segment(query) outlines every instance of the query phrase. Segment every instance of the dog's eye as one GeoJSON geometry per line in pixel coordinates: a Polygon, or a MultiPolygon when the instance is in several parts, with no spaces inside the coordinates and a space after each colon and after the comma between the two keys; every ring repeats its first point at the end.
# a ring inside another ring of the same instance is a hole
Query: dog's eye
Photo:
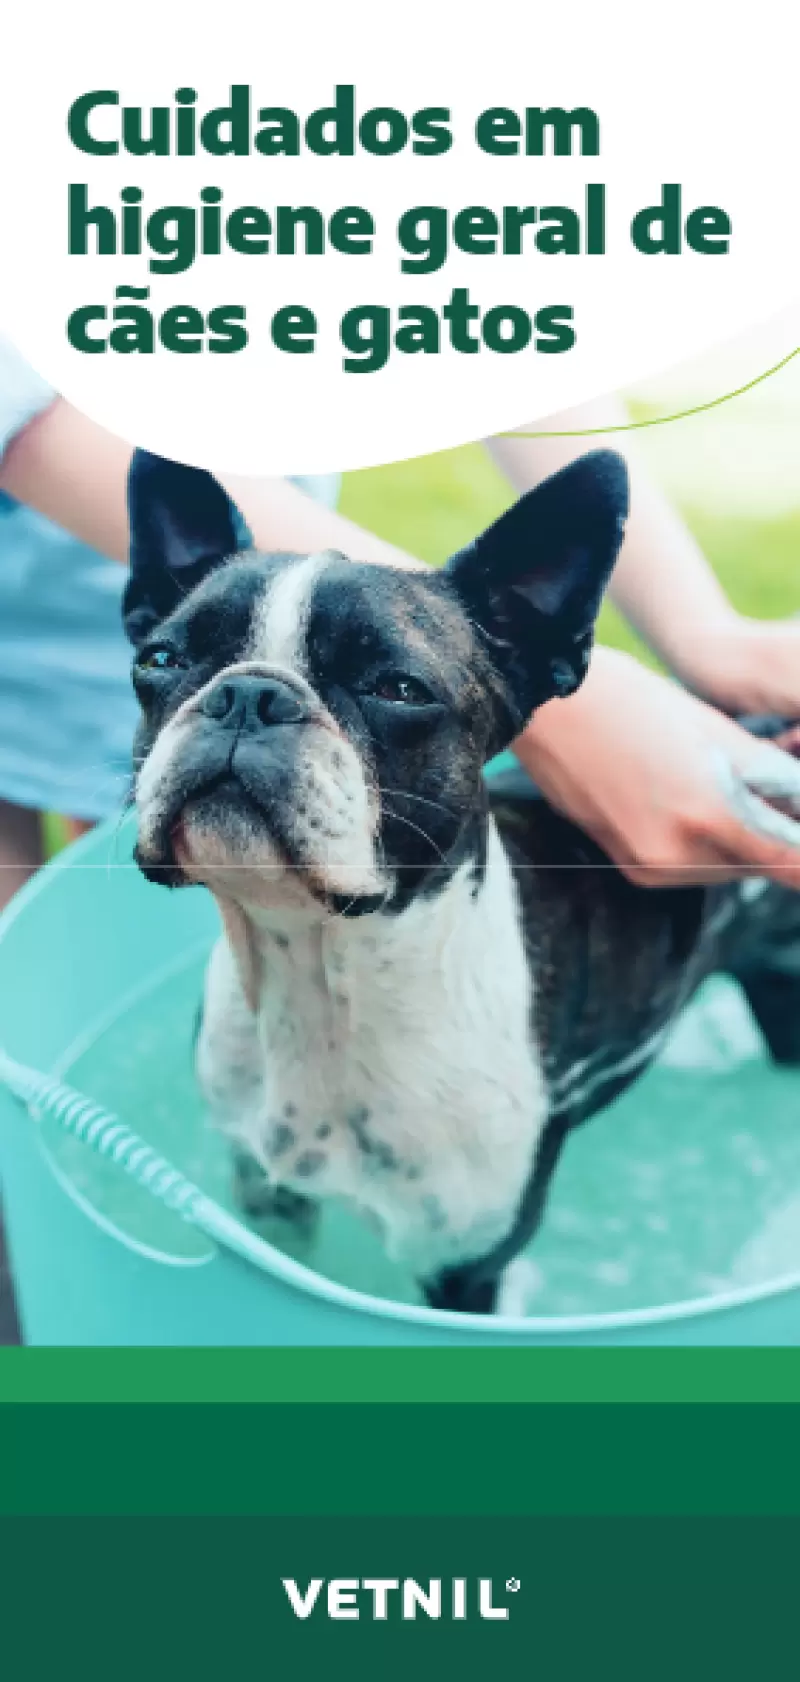
{"type": "Polygon", "coordinates": [[[387,673],[380,676],[369,688],[368,693],[378,699],[398,704],[419,707],[434,704],[435,698],[425,684],[413,677],[402,673],[387,673]]]}
{"type": "Polygon", "coordinates": [[[139,669],[147,671],[165,671],[179,668],[185,664],[181,657],[172,649],[166,645],[156,645],[142,652],[136,662],[139,669]]]}

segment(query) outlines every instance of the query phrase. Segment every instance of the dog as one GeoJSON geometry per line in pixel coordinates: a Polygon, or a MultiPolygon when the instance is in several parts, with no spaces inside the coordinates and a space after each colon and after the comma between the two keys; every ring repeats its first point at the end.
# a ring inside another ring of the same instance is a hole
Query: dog
{"type": "Polygon", "coordinates": [[[539,705],[576,690],[587,670],[597,615],[623,538],[628,501],[626,466],[613,451],[591,452],[530,492],[438,572],[367,566],[334,554],[258,553],[241,516],[210,474],[136,451],[130,471],[131,566],[123,603],[141,717],[135,745],[136,860],[148,878],[174,887],[202,883],[217,899],[223,931],[209,961],[196,1055],[199,1079],[216,1121],[234,1141],[248,1207],[308,1232],[322,1199],[345,1199],[378,1228],[389,1251],[411,1270],[431,1307],[486,1314],[495,1310],[504,1270],[537,1231],[554,1170],[568,1134],[620,1094],[652,1062],[678,1012],[712,970],[740,979],[776,1057],[800,1062],[800,898],[769,884],[657,890],[633,886],[585,835],[524,787],[487,783],[483,766],[512,742],[539,705]]]}

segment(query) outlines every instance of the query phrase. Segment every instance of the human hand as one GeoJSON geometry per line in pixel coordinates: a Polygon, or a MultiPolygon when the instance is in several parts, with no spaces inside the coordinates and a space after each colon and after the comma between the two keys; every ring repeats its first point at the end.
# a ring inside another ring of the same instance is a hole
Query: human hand
{"type": "Polygon", "coordinates": [[[800,764],[772,744],[754,739],[737,724],[624,654],[596,649],[586,681],[574,696],[545,705],[513,747],[515,752],[551,803],[592,836],[629,880],[644,886],[671,886],[736,880],[756,873],[800,890],[800,820],[800,783],[800,764]]]}
{"type": "MultiPolygon", "coordinates": [[[[747,618],[731,611],[693,634],[686,631],[679,661],[680,674],[692,690],[729,714],[775,714],[792,721],[800,720],[800,618],[777,621],[760,621],[747,618]]],[[[800,726],[793,732],[800,746],[800,726]]]]}

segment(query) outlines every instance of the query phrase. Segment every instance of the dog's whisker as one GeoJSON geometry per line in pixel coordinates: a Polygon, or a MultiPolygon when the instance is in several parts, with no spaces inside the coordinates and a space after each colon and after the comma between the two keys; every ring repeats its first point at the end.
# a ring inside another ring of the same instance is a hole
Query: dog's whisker
{"type": "Polygon", "coordinates": [[[431,836],[418,825],[414,824],[411,820],[398,813],[394,809],[387,807],[385,812],[389,818],[404,825],[416,833],[429,844],[436,853],[443,864],[447,864],[446,856],[438,846],[431,836]]]}
{"type": "Polygon", "coordinates": [[[417,803],[425,804],[449,818],[452,814],[445,805],[440,802],[416,794],[409,790],[394,789],[377,784],[378,791],[382,796],[397,797],[417,803]]]}

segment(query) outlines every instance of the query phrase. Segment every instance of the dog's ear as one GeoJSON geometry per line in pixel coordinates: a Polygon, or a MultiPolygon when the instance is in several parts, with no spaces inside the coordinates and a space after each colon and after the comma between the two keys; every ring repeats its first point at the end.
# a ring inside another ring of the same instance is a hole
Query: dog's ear
{"type": "Polygon", "coordinates": [[[241,550],[252,546],[252,537],[241,515],[218,482],[207,472],[138,450],[134,452],[128,476],[128,503],[130,534],[130,573],[123,597],[123,618],[127,637],[137,647],[209,571],[241,550]]]}
{"type": "Polygon", "coordinates": [[[449,560],[446,570],[503,679],[508,701],[507,740],[511,740],[533,711],[546,700],[571,693],[584,679],[591,649],[595,622],[621,545],[628,508],[628,478],[624,460],[613,451],[595,451],[580,458],[526,494],[476,540],[449,560]]]}

